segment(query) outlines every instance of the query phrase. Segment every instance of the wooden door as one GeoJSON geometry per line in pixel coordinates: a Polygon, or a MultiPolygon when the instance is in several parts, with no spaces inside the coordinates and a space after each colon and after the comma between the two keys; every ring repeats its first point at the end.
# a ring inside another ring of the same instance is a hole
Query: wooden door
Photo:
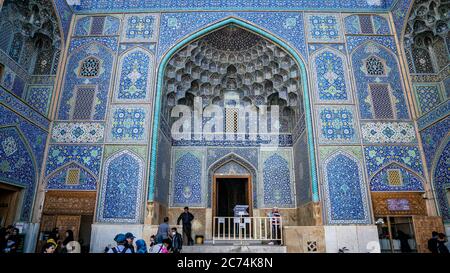
{"type": "Polygon", "coordinates": [[[413,224],[415,233],[417,248],[418,253],[429,253],[428,246],[428,241],[431,237],[432,231],[436,231],[440,233],[444,233],[444,226],[441,217],[435,216],[413,216],[413,224]]]}
{"type": "Polygon", "coordinates": [[[81,215],[58,215],[56,219],[56,227],[59,227],[60,237],[63,241],[64,239],[66,230],[70,230],[69,229],[73,231],[74,239],[74,240],[78,241],[80,225],[81,223],[81,215]]]}

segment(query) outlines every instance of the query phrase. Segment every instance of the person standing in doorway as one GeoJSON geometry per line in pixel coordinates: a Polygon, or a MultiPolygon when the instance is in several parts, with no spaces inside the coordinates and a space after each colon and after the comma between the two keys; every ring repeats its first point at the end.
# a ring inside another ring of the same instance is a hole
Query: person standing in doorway
{"type": "Polygon", "coordinates": [[[268,216],[271,224],[272,230],[271,238],[272,236],[273,241],[269,242],[270,245],[278,244],[279,246],[281,243],[281,231],[280,229],[281,215],[279,212],[277,207],[274,207],[268,216]]]}
{"type": "Polygon", "coordinates": [[[183,234],[185,234],[187,238],[188,242],[188,245],[192,245],[195,243],[194,242],[191,236],[192,225],[191,222],[193,221],[194,217],[194,215],[193,214],[189,212],[189,208],[187,207],[185,207],[183,213],[181,213],[177,220],[177,224],[178,226],[181,220],[182,222],[183,230],[183,234]]]}

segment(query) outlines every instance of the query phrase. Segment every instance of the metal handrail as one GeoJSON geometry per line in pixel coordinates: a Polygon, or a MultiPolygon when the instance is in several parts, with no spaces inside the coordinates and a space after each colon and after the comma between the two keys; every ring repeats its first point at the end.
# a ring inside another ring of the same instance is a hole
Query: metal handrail
{"type": "Polygon", "coordinates": [[[239,217],[214,217],[213,228],[213,244],[217,241],[240,241],[241,245],[245,241],[266,241],[279,242],[282,246],[283,242],[283,226],[282,217],[253,217],[241,216],[239,217]]]}

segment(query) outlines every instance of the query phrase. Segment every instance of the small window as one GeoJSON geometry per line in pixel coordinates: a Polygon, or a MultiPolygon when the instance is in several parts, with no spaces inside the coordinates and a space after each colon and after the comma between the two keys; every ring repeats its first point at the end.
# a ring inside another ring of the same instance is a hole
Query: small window
{"type": "Polygon", "coordinates": [[[105,17],[96,16],[92,18],[92,21],[90,35],[102,35],[103,33],[104,24],[105,20],[105,17]]]}
{"type": "Polygon", "coordinates": [[[387,84],[370,84],[369,88],[372,101],[373,110],[375,119],[394,119],[394,113],[392,104],[391,99],[389,87],[387,84]]]}
{"type": "Polygon", "coordinates": [[[380,59],[374,56],[370,56],[372,57],[367,58],[365,63],[367,74],[371,76],[381,76],[385,75],[385,67],[384,62],[380,59]]]}
{"type": "Polygon", "coordinates": [[[79,184],[80,174],[80,170],[78,169],[68,169],[66,179],[66,184],[69,185],[77,185],[79,184]]]}
{"type": "Polygon", "coordinates": [[[388,184],[391,186],[401,186],[403,185],[401,171],[399,170],[389,170],[387,171],[388,179],[388,184]]]}
{"type": "Polygon", "coordinates": [[[237,133],[238,131],[238,125],[239,109],[237,108],[226,108],[226,114],[225,118],[226,126],[226,133],[237,133]]]}
{"type": "Polygon", "coordinates": [[[73,107],[72,116],[72,120],[90,120],[92,115],[96,89],[94,86],[84,86],[82,87],[76,87],[75,98],[75,103],[73,107]]]}
{"type": "Polygon", "coordinates": [[[100,61],[96,58],[93,57],[89,57],[83,61],[80,68],[79,75],[81,77],[86,77],[90,78],[92,77],[96,77],[99,75],[100,65],[100,61]]]}

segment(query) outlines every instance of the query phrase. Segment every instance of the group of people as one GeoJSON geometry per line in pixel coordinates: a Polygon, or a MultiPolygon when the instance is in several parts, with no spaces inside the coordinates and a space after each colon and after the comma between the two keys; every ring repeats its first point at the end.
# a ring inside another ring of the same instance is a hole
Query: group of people
{"type": "Polygon", "coordinates": [[[435,231],[432,232],[432,236],[433,237],[428,240],[428,249],[429,249],[431,253],[449,254],[449,249],[450,245],[444,233],[439,233],[435,231]]]}
{"type": "Polygon", "coordinates": [[[41,253],[46,253],[50,254],[55,253],[81,253],[81,246],[80,242],[79,242],[74,239],[74,235],[72,230],[65,230],[65,236],[64,240],[61,240],[60,233],[58,228],[54,228],[48,237],[45,244],[42,248],[41,253]]]}
{"type": "Polygon", "coordinates": [[[19,229],[11,225],[8,225],[10,226],[0,228],[0,253],[15,253],[17,252],[20,238],[19,237],[19,229]]]}
{"type": "MultiPolygon", "coordinates": [[[[150,238],[150,244],[148,247],[144,239],[139,239],[134,243],[135,236],[129,232],[125,234],[121,233],[116,235],[114,239],[117,245],[113,247],[109,246],[105,248],[105,253],[150,253],[179,253],[182,251],[183,243],[183,235],[179,233],[176,227],[170,227],[169,222],[169,218],[165,217],[163,221],[159,226],[156,235],[152,235],[150,238]]],[[[192,222],[194,218],[193,214],[189,212],[189,208],[185,206],[183,214],[182,212],[177,220],[177,225],[182,224],[184,234],[187,238],[188,244],[193,246],[194,242],[191,235],[192,227],[192,222]]]]}

